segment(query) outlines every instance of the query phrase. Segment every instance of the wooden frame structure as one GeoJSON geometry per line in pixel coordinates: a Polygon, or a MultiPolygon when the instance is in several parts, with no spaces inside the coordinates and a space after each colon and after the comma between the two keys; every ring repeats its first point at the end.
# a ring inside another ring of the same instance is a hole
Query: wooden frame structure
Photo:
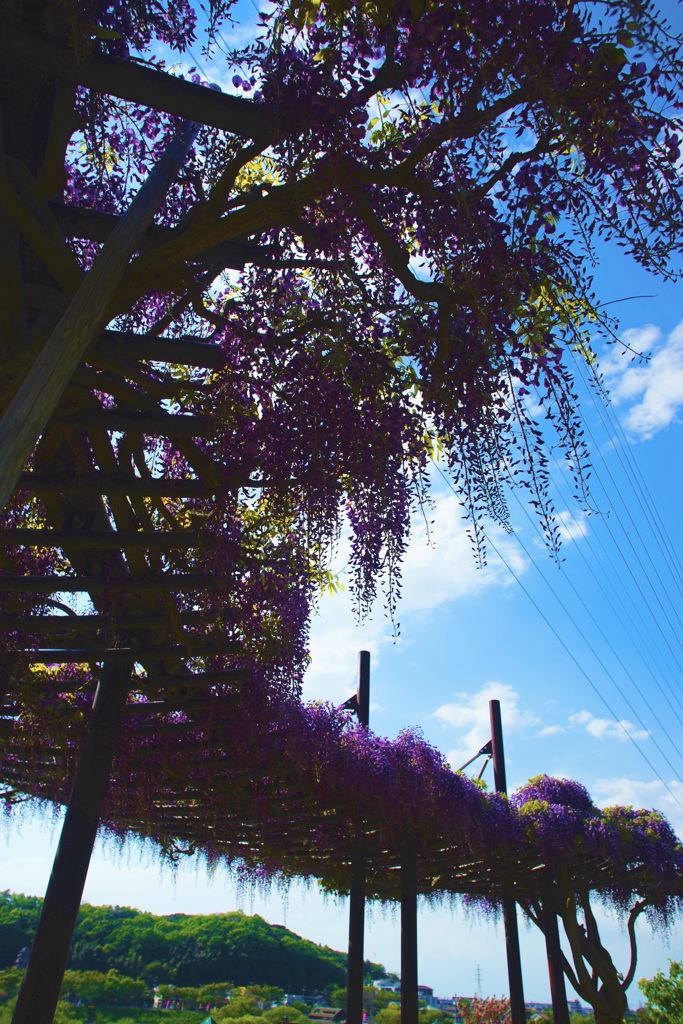
{"type": "MultiPolygon", "coordinates": [[[[151,335],[106,329],[141,291],[129,283],[133,255],[143,284],[157,287],[156,267],[169,263],[209,274],[272,258],[259,244],[259,231],[279,215],[274,203],[253,220],[247,210],[227,240],[213,232],[151,224],[200,122],[247,138],[256,153],[266,147],[274,129],[266,109],[134,63],[91,52],[77,61],[63,40],[10,5],[0,15],[0,56],[6,70],[0,84],[4,131],[0,176],[0,255],[4,263],[0,340],[5,389],[0,398],[0,506],[17,495],[40,496],[42,522],[5,529],[2,542],[11,549],[60,551],[60,571],[0,575],[0,593],[17,601],[0,619],[6,649],[0,722],[7,800],[15,791],[69,804],[45,906],[14,1017],[15,1024],[50,1024],[98,824],[188,849],[209,849],[214,857],[269,863],[283,844],[282,817],[286,815],[287,872],[318,876],[350,894],[348,1024],[362,1020],[363,912],[366,897],[402,901],[403,1024],[417,1023],[417,898],[419,894],[462,893],[495,897],[505,892],[509,956],[515,958],[511,904],[517,881],[542,868],[537,858],[517,859],[511,871],[509,850],[460,841],[435,802],[429,834],[420,819],[399,844],[360,791],[349,792],[342,779],[329,789],[319,784],[319,764],[306,764],[295,747],[295,728],[277,745],[278,723],[262,708],[249,725],[262,747],[260,763],[239,761],[245,679],[240,623],[220,596],[230,581],[190,568],[184,557],[210,540],[183,512],[195,501],[225,496],[225,476],[198,443],[215,428],[194,412],[178,414],[167,409],[180,390],[203,388],[203,380],[169,371],[180,366],[209,371],[221,364],[221,350],[201,338],[166,337],[165,325],[151,335]],[[77,84],[187,119],[124,218],[58,202],[59,159],[77,84]],[[182,454],[192,471],[184,480],[153,475],[144,459],[145,438],[166,437],[182,454]],[[92,268],[84,274],[68,244],[74,238],[104,243],[92,268]],[[26,677],[28,664],[90,666],[86,674],[50,675],[26,677]],[[88,610],[53,614],[64,593],[83,595],[88,610]],[[34,713],[43,696],[56,697],[50,727],[34,713]],[[182,777],[176,765],[197,756],[192,778],[182,777]],[[159,743],[170,744],[160,762],[159,743]],[[162,772],[164,787],[151,793],[162,772]]],[[[362,653],[357,709],[362,727],[368,727],[369,655],[362,653]]],[[[505,791],[499,718],[493,734],[498,791],[505,791]]],[[[514,1023],[519,1024],[522,995],[521,976],[513,997],[514,1023]]],[[[235,548],[236,564],[253,556],[235,548]]],[[[605,866],[586,864],[592,878],[605,866]]]]}

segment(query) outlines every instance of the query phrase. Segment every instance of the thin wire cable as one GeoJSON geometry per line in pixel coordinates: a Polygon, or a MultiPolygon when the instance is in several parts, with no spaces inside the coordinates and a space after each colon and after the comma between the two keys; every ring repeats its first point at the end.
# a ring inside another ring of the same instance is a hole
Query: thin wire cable
{"type": "MultiPolygon", "coordinates": [[[[626,477],[630,481],[635,495],[649,529],[671,573],[670,559],[667,559],[662,547],[661,537],[653,530],[651,525],[654,515],[651,508],[645,509],[638,496],[637,489],[630,478],[629,472],[622,459],[622,446],[615,442],[613,434],[608,427],[605,421],[605,409],[597,402],[593,393],[593,389],[589,387],[589,392],[606,434],[614,449],[626,477]]],[[[601,455],[603,464],[612,484],[622,503],[627,517],[633,528],[638,530],[628,505],[624,500],[606,460],[601,455]]],[[[648,549],[644,547],[645,553],[654,571],[662,591],[667,593],[664,583],[658,570],[653,561],[648,549]]],[[[683,588],[672,572],[672,581],[683,600],[683,588]]],[[[596,450],[601,454],[589,425],[586,422],[585,427],[596,450]]],[[[655,596],[673,631],[673,627],[659,598],[656,588],[652,587],[655,596]]],[[[674,605],[670,602],[674,614],[682,631],[683,623],[674,605]]],[[[572,351],[572,360],[581,374],[580,364],[572,351]]],[[[639,565],[647,577],[642,565],[639,559],[639,565]]],[[[624,534],[628,539],[628,532],[624,529],[624,534]]],[[[615,509],[615,514],[618,519],[618,514],[615,509]]],[[[630,545],[635,554],[635,549],[630,545]]]]}
{"type": "MultiPolygon", "coordinates": [[[[683,804],[663,778],[632,735],[624,726],[607,700],[592,680],[573,652],[527,589],[491,538],[487,535],[487,541],[496,554],[553,634],[577,668],[589,684],[616,724],[620,726],[630,741],[656,777],[679,806],[683,809],[683,804]]],[[[577,629],[576,625],[550,584],[542,574],[522,544],[520,545],[537,570],[564,612],[577,629]]],[[[454,487],[438,465],[437,469],[452,491],[458,496],[454,487]]],[[[515,539],[520,543],[519,539],[515,534],[515,539]]],[[[601,665],[600,659],[595,655],[601,665]]]]}
{"type": "Polygon", "coordinates": [[[667,550],[661,553],[683,597],[683,567],[648,487],[632,446],[628,440],[620,420],[613,405],[604,392],[604,400],[600,402],[597,386],[591,386],[589,381],[583,376],[585,369],[572,352],[573,359],[588,390],[594,406],[602,422],[608,437],[613,444],[617,455],[627,476],[629,471],[623,466],[622,452],[630,464],[633,481],[635,481],[634,492],[649,526],[653,520],[657,522],[659,533],[652,530],[653,535],[662,552],[662,543],[667,550]],[[622,442],[619,446],[613,438],[616,433],[622,442]],[[612,421],[613,430],[606,424],[605,420],[612,421]],[[672,567],[676,567],[677,582],[672,567]],[[638,490],[642,496],[642,502],[638,494],[638,490]]]}
{"type": "MultiPolygon", "coordinates": [[[[577,544],[575,549],[603,595],[621,629],[632,646],[680,725],[683,726],[683,719],[672,703],[661,682],[656,677],[652,667],[654,663],[664,679],[663,673],[642,635],[636,620],[623,600],[601,561],[597,556],[591,543],[590,534],[586,533],[582,538],[586,544],[596,564],[601,571],[622,609],[622,613],[618,612],[584,552],[581,544],[577,544]],[[638,636],[640,643],[646,647],[650,660],[648,660],[634,639],[634,634],[638,636]],[[631,631],[625,628],[624,617],[629,621],[631,631]]],[[[555,479],[553,485],[569,510],[569,504],[558,483],[555,479]]],[[[661,726],[661,724],[639,687],[634,683],[635,688],[661,726]]],[[[620,656],[614,652],[620,664],[628,676],[633,681],[630,673],[621,660],[620,656]]],[[[678,746],[662,726],[665,734],[679,754],[678,746]]],[[[617,577],[617,572],[603,545],[601,545],[617,577]]],[[[561,469],[553,452],[553,459],[561,476],[561,469]]],[[[683,713],[683,704],[678,702],[683,713]]],[[[657,647],[657,653],[661,654],[661,650],[657,647]]],[[[679,755],[683,757],[683,751],[679,755]]]]}
{"type": "MultiPolygon", "coordinates": [[[[679,637],[659,597],[657,590],[650,579],[619,514],[618,508],[613,508],[614,517],[622,532],[631,550],[644,578],[648,584],[674,637],[679,637]]],[[[626,568],[631,579],[645,605],[649,608],[649,602],[644,593],[640,583],[634,573],[630,563],[615,538],[611,528],[609,518],[605,516],[603,520],[607,531],[626,568]]],[[[658,631],[678,669],[679,677],[683,675],[683,667],[668,638],[663,629],[658,617],[652,616],[658,631]]],[[[606,461],[603,456],[602,463],[622,505],[626,508],[626,503],[606,461]]],[[[605,499],[609,502],[607,490],[595,465],[593,465],[593,473],[601,488],[605,499]]],[[[585,429],[596,451],[600,451],[598,445],[589,425],[586,422],[585,429]]],[[[631,518],[633,527],[637,532],[637,527],[631,518]]],[[[677,619],[679,613],[675,612],[677,619]]]]}
{"type": "MultiPolygon", "coordinates": [[[[585,630],[581,630],[573,617],[559,597],[557,592],[549,582],[537,562],[532,557],[519,536],[515,532],[515,538],[546,584],[551,590],[563,609],[569,616],[575,628],[582,636],[594,656],[605,672],[620,696],[643,729],[649,734],[655,746],[679,782],[683,783],[683,779],[648,727],[611,672],[598,654],[593,645],[586,637],[585,630]]],[[[604,631],[601,631],[603,641],[607,646],[647,707],[664,734],[676,751],[679,757],[683,756],[657,715],[643,694],[604,631]]],[[[532,517],[515,490],[514,497],[529,521],[533,523],[532,517]]],[[[564,578],[577,599],[581,603],[581,598],[570,576],[565,573],[564,578]]]]}

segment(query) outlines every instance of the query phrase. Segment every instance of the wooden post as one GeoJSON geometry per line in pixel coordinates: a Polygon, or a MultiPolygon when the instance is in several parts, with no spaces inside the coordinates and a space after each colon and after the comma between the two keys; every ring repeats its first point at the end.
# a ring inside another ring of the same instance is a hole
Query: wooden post
{"type": "Polygon", "coordinates": [[[173,179],[184,162],[199,129],[198,125],[187,122],[178,137],[172,140],[99,254],[31,369],[18,389],[0,424],[0,510],[6,505],[35,445],[90,344],[106,325],[109,307],[131,257],[161,204],[173,179]]]}
{"type": "MultiPolygon", "coordinates": [[[[357,855],[353,858],[352,867],[349,906],[349,936],[347,970],[347,985],[346,1016],[347,1024],[362,1024],[363,1018],[364,950],[364,923],[366,868],[365,856],[357,855]]],[[[358,663],[357,712],[360,725],[366,729],[369,724],[369,702],[370,652],[360,650],[358,663]]]]}
{"type": "Polygon", "coordinates": [[[563,963],[563,956],[561,948],[557,918],[554,910],[550,882],[546,880],[541,890],[542,923],[545,937],[554,1024],[569,1024],[569,1013],[566,992],[563,963]]]}
{"type": "Polygon", "coordinates": [[[365,857],[359,856],[353,858],[349,907],[349,937],[348,950],[346,1016],[347,1024],[362,1024],[363,1018],[364,951],[365,871],[366,869],[365,857]]]}
{"type": "Polygon", "coordinates": [[[370,675],[370,652],[366,651],[360,651],[358,658],[358,676],[357,699],[358,708],[357,712],[360,725],[367,729],[369,726],[369,697],[370,675]]]}
{"type": "Polygon", "coordinates": [[[99,681],[58,845],[29,960],[12,1019],[13,1024],[52,1024],[65,969],[109,778],[121,720],[129,689],[132,667],[131,663],[104,668],[99,681]]]}
{"type": "Polygon", "coordinates": [[[419,1007],[418,1002],[418,947],[417,924],[417,856],[415,847],[407,846],[402,850],[401,863],[401,1024],[418,1024],[419,1007]]]}
{"type": "MultiPolygon", "coordinates": [[[[510,996],[511,1019],[513,1024],[526,1024],[526,1016],[516,906],[514,899],[507,895],[503,895],[502,902],[510,996]]],[[[507,788],[500,704],[499,700],[490,700],[489,704],[495,793],[507,794],[507,788]]]]}

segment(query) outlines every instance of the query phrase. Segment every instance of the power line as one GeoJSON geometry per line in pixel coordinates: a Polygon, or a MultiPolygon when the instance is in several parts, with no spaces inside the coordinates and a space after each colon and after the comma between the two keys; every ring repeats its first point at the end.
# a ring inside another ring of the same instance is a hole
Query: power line
{"type": "MultiPolygon", "coordinates": [[[[524,585],[520,578],[491,538],[487,534],[487,541],[502,563],[519,586],[577,668],[589,684],[616,724],[620,726],[630,741],[651,770],[677,804],[683,809],[683,805],[635,739],[622,723],[613,708],[595,684],[574,653],[529,591],[524,585]]],[[[567,610],[546,578],[520,542],[516,534],[515,538],[525,552],[532,563],[568,618],[573,621],[567,610]]],[[[457,491],[438,465],[437,469],[453,492],[457,495],[457,491]]],[[[592,651],[601,665],[602,663],[591,647],[592,651]]]]}

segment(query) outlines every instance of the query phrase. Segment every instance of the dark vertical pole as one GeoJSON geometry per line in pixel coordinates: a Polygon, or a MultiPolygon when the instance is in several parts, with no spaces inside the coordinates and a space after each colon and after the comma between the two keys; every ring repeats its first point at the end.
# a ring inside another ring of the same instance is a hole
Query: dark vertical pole
{"type": "MultiPolygon", "coordinates": [[[[349,937],[347,971],[347,991],[346,1014],[347,1024],[363,1024],[364,936],[365,885],[366,865],[365,857],[361,855],[354,856],[351,867],[351,881],[349,905],[349,937]]],[[[369,704],[370,652],[360,650],[358,667],[357,712],[360,725],[366,729],[369,724],[369,704]]]]}
{"type": "Polygon", "coordinates": [[[569,1024],[569,1013],[566,993],[562,955],[557,918],[553,905],[551,883],[546,880],[541,893],[541,902],[543,918],[542,924],[545,936],[554,1024],[569,1024]]]}
{"type": "Polygon", "coordinates": [[[123,710],[130,685],[132,665],[115,665],[102,670],[79,760],[55,858],[31,952],[12,1020],[13,1024],[52,1024],[99,821],[103,801],[107,788],[123,710]]]}
{"type": "MultiPolygon", "coordinates": [[[[513,1024],[525,1024],[526,1017],[516,906],[514,901],[509,895],[503,895],[502,901],[510,996],[511,1019],[513,1024]]],[[[500,704],[497,699],[489,701],[495,792],[506,795],[507,789],[500,704]]]]}
{"type": "Polygon", "coordinates": [[[369,697],[370,675],[370,652],[366,651],[360,651],[358,661],[358,686],[357,690],[358,714],[359,722],[363,727],[368,728],[369,724],[369,697]]]}
{"type": "Polygon", "coordinates": [[[418,1024],[418,947],[417,924],[417,858],[415,846],[407,846],[402,850],[401,865],[401,1024],[418,1024]]]}
{"type": "Polygon", "coordinates": [[[352,862],[352,871],[349,910],[349,935],[347,977],[347,1024],[362,1024],[363,1016],[364,950],[364,915],[365,893],[365,858],[357,855],[352,862]]]}

